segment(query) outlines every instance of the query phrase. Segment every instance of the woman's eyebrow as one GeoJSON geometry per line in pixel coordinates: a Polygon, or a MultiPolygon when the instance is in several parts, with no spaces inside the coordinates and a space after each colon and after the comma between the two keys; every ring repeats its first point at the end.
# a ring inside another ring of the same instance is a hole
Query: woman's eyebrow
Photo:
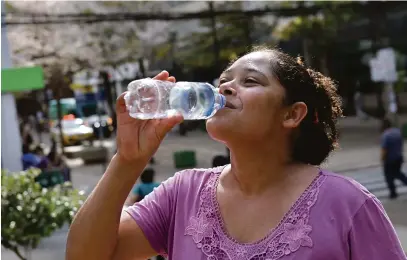
{"type": "Polygon", "coordinates": [[[252,67],[249,67],[244,69],[246,72],[254,72],[259,74],[266,78],[268,78],[264,73],[257,69],[252,67]]]}
{"type": "MultiPolygon", "coordinates": [[[[261,74],[263,77],[268,78],[265,74],[256,68],[252,67],[245,67],[243,70],[246,72],[253,72],[261,74]]],[[[233,72],[233,70],[229,68],[222,72],[221,76],[224,76],[233,72]]]]}

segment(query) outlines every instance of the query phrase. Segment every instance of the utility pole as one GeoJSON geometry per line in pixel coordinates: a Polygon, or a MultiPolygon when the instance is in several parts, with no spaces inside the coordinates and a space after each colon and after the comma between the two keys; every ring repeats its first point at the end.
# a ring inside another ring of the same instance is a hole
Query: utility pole
{"type": "Polygon", "coordinates": [[[57,123],[59,132],[59,136],[62,156],[63,155],[65,155],[65,149],[64,145],[62,121],[63,121],[62,114],[62,108],[60,100],[61,100],[62,96],[62,89],[66,83],[64,82],[63,77],[63,72],[60,64],[54,64],[52,67],[51,77],[50,78],[49,83],[56,101],[57,107],[57,123]]]}
{"type": "Polygon", "coordinates": [[[211,15],[210,17],[212,34],[213,41],[213,45],[214,63],[215,71],[218,72],[220,59],[220,46],[218,37],[217,32],[216,16],[215,12],[214,3],[213,1],[208,1],[209,11],[211,15]]]}
{"type": "Polygon", "coordinates": [[[244,31],[246,40],[246,44],[249,49],[253,46],[251,34],[252,29],[253,17],[245,15],[244,27],[244,31]]]}
{"type": "Polygon", "coordinates": [[[170,47],[170,56],[172,69],[175,69],[176,65],[175,58],[175,54],[177,38],[177,32],[173,31],[171,32],[170,33],[169,41],[170,47]]]}
{"type": "MultiPolygon", "coordinates": [[[[113,98],[111,88],[111,83],[109,79],[109,75],[108,72],[103,70],[104,71],[100,71],[99,74],[102,80],[102,84],[103,90],[104,95],[110,110],[112,114],[111,116],[112,118],[112,123],[114,128],[116,129],[116,124],[117,124],[116,120],[115,107],[114,109],[113,98]]],[[[99,106],[99,101],[98,104],[99,106]]]]}
{"type": "MultiPolygon", "coordinates": [[[[382,32],[383,28],[383,24],[385,21],[385,10],[381,9],[385,7],[381,2],[369,1],[367,4],[368,8],[369,18],[369,28],[372,42],[371,47],[371,51],[374,56],[376,56],[377,52],[381,47],[381,39],[383,35],[382,32]]],[[[383,102],[383,98],[382,96],[384,87],[383,83],[377,83],[380,85],[376,89],[377,111],[377,116],[382,120],[385,116],[385,110],[383,102]]]]}

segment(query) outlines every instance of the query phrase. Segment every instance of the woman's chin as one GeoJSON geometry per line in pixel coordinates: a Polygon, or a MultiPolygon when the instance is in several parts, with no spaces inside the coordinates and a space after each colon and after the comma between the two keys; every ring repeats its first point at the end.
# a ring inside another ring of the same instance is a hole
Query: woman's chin
{"type": "Polygon", "coordinates": [[[209,118],[206,122],[206,129],[211,138],[218,141],[224,142],[227,137],[231,134],[233,127],[231,124],[230,120],[225,120],[225,118],[217,117],[216,115],[213,117],[209,118]]]}

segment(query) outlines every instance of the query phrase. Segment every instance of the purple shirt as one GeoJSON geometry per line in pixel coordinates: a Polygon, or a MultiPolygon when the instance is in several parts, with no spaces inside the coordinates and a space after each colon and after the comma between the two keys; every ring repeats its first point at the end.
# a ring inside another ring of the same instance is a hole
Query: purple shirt
{"type": "Polygon", "coordinates": [[[217,168],[186,170],[177,173],[157,188],[142,201],[126,209],[140,227],[153,248],[170,259],[179,260],[224,260],[228,259],[239,260],[277,260],[343,260],[347,259],[364,260],[393,260],[406,259],[394,229],[379,200],[358,183],[345,177],[324,171],[322,171],[285,216],[279,225],[260,241],[243,244],[236,241],[225,232],[216,197],[216,188],[222,167],[217,168]]]}

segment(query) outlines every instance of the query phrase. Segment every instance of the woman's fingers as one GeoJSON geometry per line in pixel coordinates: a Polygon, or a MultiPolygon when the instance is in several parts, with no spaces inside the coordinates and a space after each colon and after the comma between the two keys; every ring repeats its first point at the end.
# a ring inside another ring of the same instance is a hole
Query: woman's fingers
{"type": "Polygon", "coordinates": [[[153,79],[164,81],[168,81],[176,83],[174,82],[176,81],[175,77],[171,76],[170,77],[168,72],[164,70],[165,71],[163,71],[156,75],[153,79]]]}
{"type": "Polygon", "coordinates": [[[176,81],[175,77],[171,76],[170,77],[169,76],[167,80],[171,82],[175,83],[176,81]]]}
{"type": "Polygon", "coordinates": [[[169,117],[164,119],[160,119],[155,122],[155,129],[160,139],[163,139],[168,132],[176,125],[182,122],[183,121],[183,117],[181,114],[177,113],[177,114],[172,115],[169,117]]]}
{"type": "Polygon", "coordinates": [[[164,81],[168,79],[169,75],[169,73],[168,72],[164,70],[165,71],[163,71],[156,75],[153,79],[160,80],[164,81]]]}
{"type": "Polygon", "coordinates": [[[127,111],[124,97],[127,93],[127,91],[123,93],[117,98],[116,105],[116,110],[118,113],[122,113],[127,111]]]}

